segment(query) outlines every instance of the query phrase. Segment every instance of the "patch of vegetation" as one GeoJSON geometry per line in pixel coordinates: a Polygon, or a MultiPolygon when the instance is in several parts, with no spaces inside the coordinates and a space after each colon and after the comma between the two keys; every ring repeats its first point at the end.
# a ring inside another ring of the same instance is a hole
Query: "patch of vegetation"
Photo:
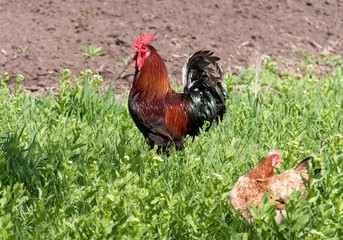
{"type": "Polygon", "coordinates": [[[92,45],[85,44],[85,49],[81,50],[83,51],[82,55],[85,56],[101,56],[106,54],[106,52],[102,50],[102,47],[101,46],[96,48],[92,45]]]}
{"type": "Polygon", "coordinates": [[[18,50],[19,53],[24,53],[28,50],[28,46],[24,46],[26,47],[19,47],[18,50]]]}
{"type": "Polygon", "coordinates": [[[132,61],[131,57],[130,56],[125,59],[123,59],[123,62],[125,66],[129,66],[129,65],[132,61]]]}
{"type": "Polygon", "coordinates": [[[78,24],[78,28],[84,28],[82,29],[87,30],[89,22],[89,21],[96,13],[95,9],[93,7],[89,7],[79,13],[77,19],[76,19],[78,24]]]}
{"type": "Polygon", "coordinates": [[[0,100],[0,232],[2,239],[154,239],[319,239],[328,238],[337,239],[343,235],[343,172],[342,165],[343,66],[338,66],[335,74],[319,78],[312,74],[297,78],[287,74],[282,78],[273,71],[276,66],[269,62],[269,66],[261,66],[257,74],[254,66],[242,71],[239,77],[228,73],[225,80],[230,96],[227,106],[227,113],[219,126],[201,134],[193,140],[187,137],[185,149],[181,151],[171,150],[169,156],[156,154],[156,149],[150,150],[130,117],[126,102],[114,102],[112,86],[103,91],[101,78],[90,71],[85,71],[73,77],[68,70],[63,71],[57,98],[50,97],[40,98],[21,91],[14,96],[5,84],[8,74],[1,75],[0,100]],[[293,194],[287,205],[288,219],[277,225],[273,218],[266,218],[271,213],[270,206],[264,204],[261,211],[251,210],[257,220],[255,224],[249,224],[234,211],[230,204],[229,193],[239,177],[252,169],[272,147],[280,150],[284,162],[280,168],[280,172],[294,167],[304,157],[314,155],[317,168],[322,166],[323,172],[315,178],[311,172],[312,183],[307,186],[308,194],[306,201],[302,200],[299,193],[293,194]],[[267,85],[271,89],[263,91],[267,85]]]}
{"type": "Polygon", "coordinates": [[[342,60],[340,56],[339,55],[333,56],[327,55],[323,55],[315,56],[307,54],[303,54],[303,60],[299,62],[299,66],[302,67],[304,67],[308,65],[317,66],[315,65],[324,66],[336,67],[342,65],[342,60]]]}

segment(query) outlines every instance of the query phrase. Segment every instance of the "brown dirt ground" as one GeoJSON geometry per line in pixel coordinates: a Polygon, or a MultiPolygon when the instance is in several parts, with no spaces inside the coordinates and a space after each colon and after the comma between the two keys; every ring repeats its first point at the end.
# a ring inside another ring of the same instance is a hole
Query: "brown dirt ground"
{"type": "Polygon", "coordinates": [[[343,2],[339,0],[262,0],[258,1],[242,0],[221,1],[217,0],[210,1],[206,0],[197,1],[177,0],[118,0],[114,1],[104,0],[77,1],[65,0],[0,0],[0,75],[7,71],[11,74],[10,85],[15,85],[15,75],[21,74],[25,76],[24,87],[38,95],[57,87],[61,69],[69,68],[75,75],[87,68],[103,75],[104,80],[115,80],[115,86],[119,94],[130,89],[133,78],[134,68],[130,64],[126,69],[123,60],[134,55],[132,47],[134,40],[142,33],[153,33],[155,37],[152,44],[165,60],[170,75],[175,79],[177,84],[181,84],[181,68],[188,55],[197,50],[204,49],[211,49],[221,58],[221,62],[226,70],[236,73],[253,62],[255,57],[266,56],[290,66],[302,52],[315,55],[324,54],[343,55],[343,2]],[[101,47],[108,53],[103,56],[94,56],[86,57],[81,55],[85,43],[101,47]],[[20,48],[28,47],[26,52],[18,53],[20,48]]]}

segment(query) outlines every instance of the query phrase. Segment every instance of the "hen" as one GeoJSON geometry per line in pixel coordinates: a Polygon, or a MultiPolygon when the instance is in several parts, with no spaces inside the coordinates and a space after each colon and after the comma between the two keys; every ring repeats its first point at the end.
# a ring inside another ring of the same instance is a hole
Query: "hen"
{"type": "MultiPolygon", "coordinates": [[[[307,168],[309,161],[314,157],[308,157],[301,161],[294,169],[286,171],[278,175],[274,176],[273,168],[279,168],[280,164],[282,161],[280,152],[276,150],[271,150],[261,162],[245,175],[240,177],[230,193],[230,201],[236,212],[241,209],[243,217],[247,219],[248,222],[254,222],[254,220],[250,214],[249,209],[252,203],[256,207],[260,207],[261,203],[261,199],[264,194],[268,192],[270,193],[270,204],[277,204],[277,214],[275,219],[279,224],[281,221],[280,211],[286,218],[285,203],[288,196],[295,190],[301,190],[303,197],[306,197],[306,190],[303,182],[302,177],[308,181],[309,181],[309,176],[307,168]]],[[[314,173],[318,173],[321,169],[317,169],[314,173]]]]}
{"type": "Polygon", "coordinates": [[[129,111],[136,125],[145,137],[147,143],[152,147],[157,144],[159,149],[163,150],[172,145],[179,149],[183,147],[184,142],[183,138],[187,135],[196,136],[206,120],[210,123],[210,127],[213,120],[217,121],[222,118],[226,111],[225,102],[229,96],[222,86],[223,71],[222,67],[218,62],[219,58],[214,56],[212,51],[197,51],[188,58],[183,67],[183,74],[182,78],[184,87],[184,93],[178,93],[173,90],[170,83],[166,66],[161,57],[153,46],[146,44],[153,39],[153,34],[142,35],[134,42],[133,48],[137,51],[133,60],[136,70],[128,101],[129,111]]]}

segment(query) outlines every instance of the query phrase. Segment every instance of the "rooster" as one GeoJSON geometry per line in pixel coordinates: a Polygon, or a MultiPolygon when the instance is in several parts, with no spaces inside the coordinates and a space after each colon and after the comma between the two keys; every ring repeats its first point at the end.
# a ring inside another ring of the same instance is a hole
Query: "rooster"
{"type": "Polygon", "coordinates": [[[148,44],[153,38],[152,34],[144,35],[142,34],[134,43],[133,47],[136,51],[133,61],[134,66],[136,70],[131,90],[129,96],[128,105],[130,114],[136,125],[143,134],[148,145],[152,148],[157,145],[159,150],[167,150],[165,149],[174,144],[177,149],[182,149],[184,142],[184,137],[187,135],[194,136],[198,134],[200,129],[206,121],[210,122],[208,129],[211,125],[212,121],[222,119],[226,111],[225,102],[229,96],[222,86],[223,71],[222,67],[218,62],[219,58],[214,56],[212,51],[199,51],[192,54],[186,61],[183,67],[182,79],[184,87],[184,93],[178,93],[173,90],[170,83],[166,66],[161,57],[153,46],[148,44]]]}
{"type": "MultiPolygon", "coordinates": [[[[309,176],[307,168],[309,161],[313,159],[313,157],[308,157],[301,161],[294,169],[286,171],[278,175],[274,176],[273,168],[279,168],[280,164],[282,161],[280,152],[276,150],[271,150],[261,162],[245,175],[240,177],[230,193],[230,201],[236,212],[241,209],[243,218],[244,217],[250,222],[254,222],[254,220],[249,213],[249,209],[252,203],[256,207],[260,207],[262,196],[266,193],[270,193],[270,198],[269,200],[271,204],[277,204],[276,209],[278,210],[275,219],[277,223],[281,223],[281,214],[286,217],[285,201],[294,190],[302,190],[302,195],[305,199],[307,193],[302,178],[303,178],[309,182],[309,176]]],[[[321,169],[316,169],[315,173],[321,172],[321,169]]]]}

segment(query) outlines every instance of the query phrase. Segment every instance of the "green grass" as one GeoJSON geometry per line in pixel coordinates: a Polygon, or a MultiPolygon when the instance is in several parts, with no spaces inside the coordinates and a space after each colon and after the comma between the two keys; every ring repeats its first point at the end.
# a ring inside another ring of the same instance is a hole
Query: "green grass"
{"type": "Polygon", "coordinates": [[[25,47],[19,47],[18,50],[19,53],[24,53],[28,50],[28,46],[23,46],[25,47]]]}
{"type": "Polygon", "coordinates": [[[102,47],[101,46],[96,48],[92,45],[89,45],[85,44],[85,48],[81,51],[83,51],[82,55],[85,56],[101,56],[106,54],[106,52],[102,50],[102,47]]]}
{"type": "Polygon", "coordinates": [[[57,98],[49,97],[39,98],[20,91],[10,91],[6,85],[7,75],[1,76],[0,101],[0,233],[1,239],[310,239],[337,238],[343,235],[343,175],[342,160],[343,66],[338,66],[335,74],[319,78],[312,74],[313,66],[305,76],[294,77],[290,74],[276,75],[276,65],[270,61],[258,71],[257,82],[254,67],[249,67],[238,76],[227,74],[225,81],[231,89],[238,85],[246,85],[239,90],[234,89],[227,104],[227,113],[219,126],[201,134],[193,141],[188,137],[184,151],[172,150],[169,156],[156,154],[156,149],[150,150],[129,115],[126,102],[118,103],[113,101],[113,90],[101,91],[101,79],[88,71],[73,78],[68,70],[63,71],[57,98]],[[280,150],[284,161],[279,172],[292,168],[303,158],[309,155],[315,156],[316,167],[323,167],[322,175],[313,177],[312,183],[307,187],[309,193],[306,201],[302,201],[298,193],[293,194],[287,206],[289,220],[277,225],[273,219],[263,220],[269,214],[271,207],[265,204],[262,213],[256,213],[256,224],[249,224],[236,213],[230,205],[229,194],[237,179],[251,169],[272,147],[280,150]]]}

